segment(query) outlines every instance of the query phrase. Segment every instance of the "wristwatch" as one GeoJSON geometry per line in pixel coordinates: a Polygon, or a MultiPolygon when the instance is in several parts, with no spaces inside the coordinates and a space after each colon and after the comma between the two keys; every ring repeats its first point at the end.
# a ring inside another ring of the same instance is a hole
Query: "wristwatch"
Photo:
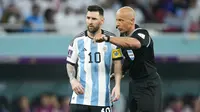
{"type": "Polygon", "coordinates": [[[102,37],[104,38],[103,39],[107,42],[111,41],[110,40],[110,36],[106,35],[102,37]]]}

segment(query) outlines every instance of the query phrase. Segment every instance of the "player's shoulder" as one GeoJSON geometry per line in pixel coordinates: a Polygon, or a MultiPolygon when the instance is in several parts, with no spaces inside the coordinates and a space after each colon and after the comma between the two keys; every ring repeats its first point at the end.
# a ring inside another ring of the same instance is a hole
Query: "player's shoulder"
{"type": "Polygon", "coordinates": [[[74,35],[74,39],[78,39],[84,37],[85,37],[86,34],[84,33],[87,31],[83,31],[79,33],[75,36],[74,35]]]}
{"type": "Polygon", "coordinates": [[[72,40],[70,45],[73,46],[74,42],[76,42],[76,41],[85,37],[85,32],[87,31],[83,31],[74,36],[72,40]]]}
{"type": "Polygon", "coordinates": [[[117,36],[115,34],[109,31],[105,30],[103,30],[103,34],[110,36],[117,36]]]}

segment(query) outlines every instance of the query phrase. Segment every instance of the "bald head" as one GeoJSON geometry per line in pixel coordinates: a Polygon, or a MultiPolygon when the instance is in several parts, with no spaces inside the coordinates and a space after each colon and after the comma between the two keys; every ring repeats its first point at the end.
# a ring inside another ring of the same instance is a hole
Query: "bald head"
{"type": "Polygon", "coordinates": [[[126,6],[121,8],[117,11],[116,16],[116,28],[121,32],[119,33],[123,33],[130,34],[135,28],[135,11],[130,7],[126,6]]]}
{"type": "Polygon", "coordinates": [[[117,15],[122,16],[124,17],[122,18],[129,19],[134,19],[135,17],[135,12],[131,7],[127,6],[121,8],[117,11],[117,15]]]}

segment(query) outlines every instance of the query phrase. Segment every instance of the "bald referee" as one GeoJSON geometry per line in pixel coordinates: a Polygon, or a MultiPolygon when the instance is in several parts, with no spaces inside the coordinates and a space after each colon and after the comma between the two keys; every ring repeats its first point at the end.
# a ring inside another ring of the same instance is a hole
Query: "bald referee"
{"type": "Polygon", "coordinates": [[[147,30],[143,28],[141,28],[137,25],[135,23],[135,11],[130,7],[125,6],[119,9],[116,14],[116,27],[120,32],[120,36],[122,37],[113,37],[105,35],[99,35],[95,37],[97,42],[106,41],[121,47],[123,54],[125,58],[123,66],[123,71],[124,73],[128,71],[128,73],[132,80],[131,81],[129,85],[129,106],[130,112],[162,112],[162,101],[161,80],[156,68],[155,63],[154,52],[154,48],[153,41],[150,36],[147,30]]]}

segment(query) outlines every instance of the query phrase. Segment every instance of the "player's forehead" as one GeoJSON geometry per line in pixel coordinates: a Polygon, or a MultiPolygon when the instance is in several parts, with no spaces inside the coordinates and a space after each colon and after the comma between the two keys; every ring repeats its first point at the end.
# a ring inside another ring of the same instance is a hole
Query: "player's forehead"
{"type": "Polygon", "coordinates": [[[98,18],[100,17],[100,15],[98,11],[88,11],[86,15],[87,17],[98,18]]]}

